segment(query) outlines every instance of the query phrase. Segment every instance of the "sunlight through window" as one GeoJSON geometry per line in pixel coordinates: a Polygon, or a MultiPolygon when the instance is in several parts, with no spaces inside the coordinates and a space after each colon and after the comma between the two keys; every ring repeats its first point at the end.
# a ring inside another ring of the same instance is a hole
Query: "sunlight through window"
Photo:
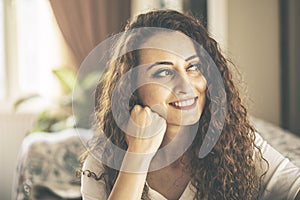
{"type": "Polygon", "coordinates": [[[18,0],[17,3],[18,45],[18,60],[19,66],[18,71],[20,91],[24,93],[38,93],[46,97],[50,97],[58,93],[54,78],[52,74],[52,69],[61,67],[62,61],[62,53],[59,36],[59,30],[52,12],[49,2],[45,0],[18,0]]]}
{"type": "Polygon", "coordinates": [[[4,98],[5,90],[5,83],[4,76],[5,72],[4,61],[4,55],[5,57],[4,50],[5,47],[4,42],[4,26],[3,22],[4,20],[4,16],[3,1],[0,1],[0,99],[2,99],[4,98]]]}

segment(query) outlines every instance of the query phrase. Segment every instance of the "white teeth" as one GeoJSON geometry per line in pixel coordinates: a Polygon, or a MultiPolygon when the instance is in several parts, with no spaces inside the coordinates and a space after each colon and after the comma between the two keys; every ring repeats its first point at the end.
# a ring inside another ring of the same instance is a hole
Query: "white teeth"
{"type": "Polygon", "coordinates": [[[195,101],[195,99],[191,99],[189,100],[177,102],[174,102],[174,105],[177,107],[184,107],[192,105],[195,101]]]}

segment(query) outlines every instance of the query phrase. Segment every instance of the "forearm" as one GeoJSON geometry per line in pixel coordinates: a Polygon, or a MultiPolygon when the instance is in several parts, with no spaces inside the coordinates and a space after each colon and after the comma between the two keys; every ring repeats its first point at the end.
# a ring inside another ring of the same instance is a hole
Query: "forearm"
{"type": "Polygon", "coordinates": [[[153,113],[149,107],[142,107],[139,105],[135,105],[131,112],[131,116],[133,123],[129,120],[127,127],[127,132],[132,134],[126,134],[126,140],[128,147],[127,151],[123,159],[121,168],[110,195],[108,199],[112,200],[127,199],[135,199],[133,200],[141,199],[142,194],[150,164],[153,157],[157,151],[164,137],[165,132],[167,127],[165,119],[161,117],[156,113],[153,113]]]}
{"type": "Polygon", "coordinates": [[[124,157],[120,171],[116,181],[110,195],[108,199],[112,200],[127,199],[141,199],[142,194],[147,175],[147,172],[151,161],[151,157],[145,155],[143,156],[133,156],[131,153],[127,152],[124,157]]]}

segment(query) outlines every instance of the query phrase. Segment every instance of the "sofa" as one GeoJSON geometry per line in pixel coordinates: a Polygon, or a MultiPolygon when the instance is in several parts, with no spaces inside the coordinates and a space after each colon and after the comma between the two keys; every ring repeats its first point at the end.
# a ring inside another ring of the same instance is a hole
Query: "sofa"
{"type": "MultiPolygon", "coordinates": [[[[68,129],[54,133],[34,133],[24,138],[20,151],[13,188],[12,198],[16,200],[45,200],[68,199],[81,199],[80,188],[80,177],[76,176],[76,170],[80,169],[78,158],[85,150],[85,146],[89,138],[92,138],[92,131],[84,129],[68,129]]],[[[300,167],[300,137],[272,124],[260,119],[252,117],[251,120],[258,131],[269,143],[285,156],[289,158],[294,164],[300,167]]]]}
{"type": "Polygon", "coordinates": [[[41,200],[72,199],[81,199],[80,188],[80,177],[75,174],[80,168],[79,157],[85,150],[85,145],[88,138],[92,136],[92,132],[90,130],[82,129],[67,129],[62,131],[53,133],[44,133],[46,132],[33,133],[24,138],[19,155],[15,174],[15,178],[13,186],[12,199],[17,200],[32,200],[34,199],[41,200]]]}

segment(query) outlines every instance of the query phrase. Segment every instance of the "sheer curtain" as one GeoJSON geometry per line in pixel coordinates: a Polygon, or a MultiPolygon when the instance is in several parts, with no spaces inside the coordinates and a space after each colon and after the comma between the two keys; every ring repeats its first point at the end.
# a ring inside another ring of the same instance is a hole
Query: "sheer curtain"
{"type": "Polygon", "coordinates": [[[118,33],[125,22],[130,16],[130,0],[59,0],[50,0],[51,5],[58,24],[67,43],[74,57],[75,68],[79,68],[80,64],[92,49],[98,44],[113,33],[118,33]]]}

